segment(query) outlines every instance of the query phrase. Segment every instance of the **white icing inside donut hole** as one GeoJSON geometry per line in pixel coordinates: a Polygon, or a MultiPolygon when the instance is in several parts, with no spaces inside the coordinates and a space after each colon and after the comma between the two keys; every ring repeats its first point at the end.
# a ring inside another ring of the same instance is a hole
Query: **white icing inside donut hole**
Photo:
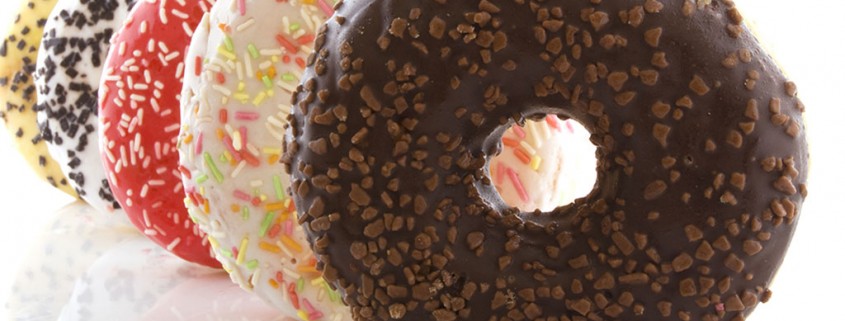
{"type": "Polygon", "coordinates": [[[553,115],[541,115],[525,121],[524,125],[515,124],[506,129],[502,137],[501,152],[490,160],[487,165],[489,177],[504,203],[523,212],[532,212],[536,211],[549,212],[556,208],[570,204],[576,199],[585,197],[593,190],[596,183],[596,148],[589,140],[590,134],[584,126],[572,119],[561,119],[553,115]]]}

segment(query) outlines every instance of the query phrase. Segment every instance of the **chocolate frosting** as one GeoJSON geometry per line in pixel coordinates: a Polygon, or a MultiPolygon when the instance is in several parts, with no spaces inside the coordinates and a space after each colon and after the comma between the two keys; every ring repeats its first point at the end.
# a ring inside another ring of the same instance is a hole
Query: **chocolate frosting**
{"type": "Polygon", "coordinates": [[[316,40],[316,49],[296,96],[284,161],[293,176],[292,194],[325,278],[342,293],[357,320],[741,320],[772,293],[767,289],[791,239],[806,191],[808,155],[802,118],[803,106],[796,96],[796,90],[742,22],[742,17],[731,1],[515,0],[354,0],[341,3],[316,40]],[[548,213],[521,213],[502,202],[488,176],[487,161],[500,150],[501,133],[513,123],[548,114],[575,119],[589,130],[596,149],[598,179],[590,195],[548,213]]]}

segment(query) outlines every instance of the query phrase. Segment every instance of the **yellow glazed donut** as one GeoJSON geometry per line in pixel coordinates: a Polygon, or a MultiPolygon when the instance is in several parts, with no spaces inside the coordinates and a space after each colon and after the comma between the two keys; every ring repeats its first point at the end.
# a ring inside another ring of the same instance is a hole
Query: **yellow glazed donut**
{"type": "Polygon", "coordinates": [[[76,193],[68,183],[58,164],[49,156],[46,144],[41,139],[36,120],[36,114],[33,108],[36,103],[36,90],[32,75],[35,70],[37,54],[46,20],[57,1],[53,0],[20,0],[20,8],[13,25],[6,29],[0,49],[0,107],[0,114],[9,132],[14,138],[14,144],[39,176],[64,192],[75,197],[76,193]]]}

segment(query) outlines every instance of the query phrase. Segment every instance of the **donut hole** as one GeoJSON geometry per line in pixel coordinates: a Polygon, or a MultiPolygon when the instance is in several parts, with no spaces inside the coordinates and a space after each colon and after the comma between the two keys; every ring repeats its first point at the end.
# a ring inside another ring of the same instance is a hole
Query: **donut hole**
{"type": "Polygon", "coordinates": [[[576,199],[587,196],[594,188],[596,180],[596,148],[590,141],[590,135],[586,128],[576,121],[569,119],[561,119],[554,115],[541,115],[525,121],[523,125],[515,124],[506,129],[502,137],[501,151],[488,162],[489,175],[499,196],[504,203],[525,212],[541,211],[548,212],[558,207],[570,204],[576,199]]]}

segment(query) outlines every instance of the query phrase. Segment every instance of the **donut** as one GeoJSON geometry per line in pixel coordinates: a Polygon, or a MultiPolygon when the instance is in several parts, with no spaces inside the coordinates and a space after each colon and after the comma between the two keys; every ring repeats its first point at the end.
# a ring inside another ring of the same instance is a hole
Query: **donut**
{"type": "MultiPolygon", "coordinates": [[[[219,270],[187,262],[175,256],[143,236],[139,236],[114,244],[83,271],[76,276],[74,289],[61,310],[61,314],[58,320],[73,321],[144,320],[143,316],[155,308],[166,295],[181,285],[196,280],[208,280],[215,277],[226,278],[219,270]]],[[[231,297],[226,300],[209,300],[199,303],[198,298],[210,299],[207,294],[199,294],[170,303],[181,302],[183,311],[192,306],[203,305],[206,310],[212,310],[213,306],[232,302],[238,298],[231,297]]],[[[184,320],[207,320],[204,318],[194,318],[186,314],[184,320]]],[[[157,320],[180,320],[178,318],[157,320]]]]}
{"type": "Polygon", "coordinates": [[[141,321],[179,320],[189,315],[191,320],[211,320],[224,321],[228,320],[251,321],[300,321],[296,319],[280,315],[277,310],[256,296],[245,292],[241,288],[234,284],[224,275],[217,274],[209,276],[191,279],[182,283],[168,292],[160,295],[156,304],[140,317],[141,321]]]}
{"type": "Polygon", "coordinates": [[[57,0],[22,0],[15,21],[2,36],[4,42],[0,46],[0,106],[0,115],[10,135],[14,137],[13,143],[38,176],[60,190],[74,197],[78,196],[69,184],[57,163],[50,156],[38,130],[34,108],[36,101],[36,91],[32,78],[45,20],[55,5],[57,0]]]}
{"type": "Polygon", "coordinates": [[[352,0],[343,2],[315,39],[315,50],[296,93],[283,162],[291,173],[293,198],[323,276],[340,291],[357,320],[743,320],[771,295],[771,280],[782,262],[807,192],[808,150],[796,84],[788,80],[749,30],[732,1],[626,1],[387,0],[379,2],[352,0]],[[566,116],[584,125],[596,146],[597,178],[594,188],[586,197],[547,212],[520,212],[502,202],[489,176],[489,158],[499,152],[502,132],[512,124],[546,115],[566,116]]]}
{"type": "Polygon", "coordinates": [[[311,2],[246,0],[218,0],[210,13],[197,29],[186,58],[187,71],[182,98],[182,131],[180,135],[180,161],[189,212],[202,230],[208,233],[215,255],[237,284],[269,302],[287,316],[303,320],[352,320],[347,308],[314,268],[315,260],[297,220],[293,204],[288,193],[289,179],[280,163],[286,118],[290,113],[290,99],[299,82],[318,27],[332,12],[333,3],[321,0],[311,2]]]}
{"type": "Polygon", "coordinates": [[[18,318],[38,316],[40,320],[58,320],[61,308],[67,303],[74,288],[75,281],[104,253],[117,244],[132,238],[142,238],[134,228],[121,224],[102,215],[98,211],[81,201],[76,201],[52,213],[53,218],[39,230],[30,243],[23,242],[19,245],[26,249],[26,255],[17,265],[8,299],[5,304],[6,315],[14,319],[18,318]]]}
{"type": "Polygon", "coordinates": [[[507,204],[525,211],[532,211],[536,209],[549,212],[559,205],[568,204],[578,197],[586,195],[590,190],[595,179],[594,162],[582,156],[588,155],[591,159],[594,148],[588,139],[589,135],[584,128],[572,120],[560,120],[557,116],[549,115],[536,121],[529,120],[523,125],[515,124],[502,135],[502,152],[492,159],[489,166],[490,176],[503,201],[507,204]]]}
{"type": "Polygon", "coordinates": [[[170,1],[141,1],[135,5],[125,23],[113,38],[99,87],[99,124],[98,133],[101,157],[113,195],[134,225],[155,242],[183,259],[212,267],[220,266],[211,253],[207,239],[188,215],[183,202],[184,191],[179,170],[177,144],[180,126],[179,94],[182,86],[182,76],[185,72],[184,55],[194,29],[214,2],[205,0],[170,1]]]}
{"type": "MultiPolygon", "coordinates": [[[[135,0],[108,1],[104,0],[82,2],[75,0],[60,0],[47,20],[43,39],[38,54],[37,68],[34,77],[38,91],[37,118],[42,138],[47,144],[49,153],[69,179],[70,184],[81,198],[101,212],[114,213],[120,206],[113,197],[100,158],[97,130],[98,101],[97,92],[105,58],[113,34],[122,24],[135,0]]],[[[119,213],[114,216],[124,216],[119,213]]]]}

